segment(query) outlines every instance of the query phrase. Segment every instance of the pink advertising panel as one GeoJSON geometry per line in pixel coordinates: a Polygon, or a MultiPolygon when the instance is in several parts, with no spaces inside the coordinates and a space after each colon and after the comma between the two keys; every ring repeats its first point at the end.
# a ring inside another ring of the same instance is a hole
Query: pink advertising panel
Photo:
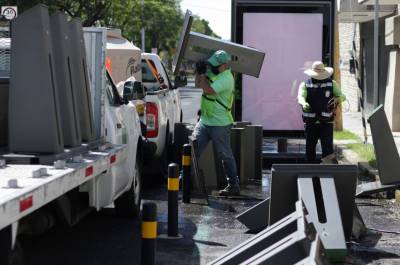
{"type": "Polygon", "coordinates": [[[254,124],[262,124],[264,130],[281,130],[288,131],[304,129],[299,105],[297,103],[297,95],[299,86],[307,77],[303,72],[306,68],[310,67],[313,61],[320,60],[322,55],[323,25],[323,14],[283,13],[243,13],[243,44],[254,47],[265,52],[266,56],[259,78],[243,75],[242,92],[242,120],[250,121],[254,124]]]}

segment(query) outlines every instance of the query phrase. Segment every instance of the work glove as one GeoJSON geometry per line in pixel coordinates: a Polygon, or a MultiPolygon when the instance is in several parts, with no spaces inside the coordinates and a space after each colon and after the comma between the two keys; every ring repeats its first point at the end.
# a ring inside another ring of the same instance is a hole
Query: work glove
{"type": "Polygon", "coordinates": [[[338,99],[335,97],[333,97],[328,103],[328,109],[330,110],[334,110],[336,107],[338,103],[338,99]]]}
{"type": "Polygon", "coordinates": [[[311,109],[310,105],[308,103],[304,103],[302,106],[304,112],[309,112],[311,109]]]}
{"type": "Polygon", "coordinates": [[[207,70],[207,63],[204,61],[198,61],[195,65],[195,72],[200,75],[203,74],[205,74],[207,70]]]}

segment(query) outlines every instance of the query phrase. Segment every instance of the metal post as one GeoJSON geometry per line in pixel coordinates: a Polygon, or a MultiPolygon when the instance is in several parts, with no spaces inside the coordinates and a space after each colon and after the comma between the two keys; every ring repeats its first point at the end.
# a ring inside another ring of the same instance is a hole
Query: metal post
{"type": "Polygon", "coordinates": [[[277,143],[277,149],[278,153],[287,153],[287,139],[285,138],[278,138],[277,143]]]}
{"type": "Polygon", "coordinates": [[[190,203],[191,195],[191,181],[190,177],[191,173],[191,145],[186,143],[183,147],[182,163],[183,187],[183,202],[186,203],[190,203]]]}
{"type": "MultiPolygon", "coordinates": [[[[145,29],[146,28],[142,27],[141,32],[141,43],[142,51],[145,52],[145,29]]],[[[144,19],[143,20],[144,14],[143,16],[144,4],[144,0],[141,0],[141,12],[142,24],[144,19]]]]}
{"type": "Polygon", "coordinates": [[[179,166],[175,163],[171,163],[168,167],[168,237],[178,237],[178,202],[179,182],[179,166]]]}
{"type": "Polygon", "coordinates": [[[378,98],[379,96],[378,92],[379,80],[379,72],[378,74],[379,66],[379,15],[379,0],[375,0],[375,4],[374,9],[375,13],[374,24],[374,78],[373,97],[373,101],[374,107],[377,107],[379,102],[378,98]]]}
{"type": "Polygon", "coordinates": [[[157,213],[157,207],[155,203],[144,203],[142,213],[143,217],[142,218],[142,238],[141,261],[141,265],[154,265],[155,263],[156,237],[157,239],[157,223],[156,219],[157,213]]]}
{"type": "Polygon", "coordinates": [[[240,161],[241,155],[241,145],[242,139],[244,139],[245,128],[241,128],[237,127],[238,128],[232,128],[231,131],[231,144],[232,152],[234,156],[236,162],[237,172],[239,176],[239,179],[241,179],[241,167],[240,169],[241,163],[241,159],[240,161]]]}

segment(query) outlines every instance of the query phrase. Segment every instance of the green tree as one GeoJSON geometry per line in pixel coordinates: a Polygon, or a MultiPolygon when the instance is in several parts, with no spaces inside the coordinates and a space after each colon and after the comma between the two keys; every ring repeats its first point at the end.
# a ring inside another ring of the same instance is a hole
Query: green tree
{"type": "Polygon", "coordinates": [[[92,26],[96,22],[100,20],[107,15],[109,9],[112,3],[117,1],[115,0],[110,1],[108,0],[1,0],[1,5],[13,5],[18,6],[18,12],[21,13],[26,10],[40,3],[44,4],[48,6],[50,12],[61,11],[66,13],[72,17],[77,17],[81,19],[83,26],[92,26]]]}
{"type": "MultiPolygon", "coordinates": [[[[81,19],[83,26],[99,26],[112,27],[121,29],[123,35],[138,46],[140,46],[141,40],[140,30],[144,26],[146,34],[146,51],[150,51],[151,48],[157,48],[160,52],[163,51],[170,55],[178,42],[183,22],[183,14],[180,8],[180,0],[144,0],[144,5],[142,6],[140,0],[0,0],[0,5],[14,5],[18,6],[19,13],[40,3],[48,5],[50,12],[61,11],[72,17],[77,17],[81,19]]],[[[217,37],[210,27],[208,22],[195,15],[192,30],[208,35],[217,37]]]]}
{"type": "Polygon", "coordinates": [[[191,30],[196,32],[204,34],[210,36],[219,38],[219,36],[215,33],[213,31],[210,27],[208,21],[196,15],[194,15],[194,18],[191,30]]]}

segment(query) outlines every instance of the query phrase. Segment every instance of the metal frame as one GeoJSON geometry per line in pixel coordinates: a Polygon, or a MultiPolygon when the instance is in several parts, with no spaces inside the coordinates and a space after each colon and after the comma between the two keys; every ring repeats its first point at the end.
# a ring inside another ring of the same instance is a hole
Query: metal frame
{"type": "MultiPolygon", "coordinates": [[[[264,250],[275,245],[279,241],[299,231],[305,232],[306,230],[305,218],[303,210],[302,204],[299,200],[295,205],[296,210],[261,232],[229,251],[221,257],[208,264],[217,265],[231,265],[240,264],[264,250]]],[[[278,265],[283,263],[274,263],[278,265]]]]}
{"type": "Polygon", "coordinates": [[[358,173],[358,167],[355,165],[317,165],[279,164],[272,165],[271,195],[270,193],[271,198],[269,216],[269,225],[273,224],[289,214],[294,210],[294,204],[298,199],[297,177],[301,175],[318,176],[331,176],[334,178],[343,226],[346,239],[350,238],[352,232],[353,218],[354,198],[356,189],[356,185],[358,173]]]}
{"type": "Polygon", "coordinates": [[[313,224],[323,243],[328,256],[331,260],[342,261],[347,253],[347,249],[343,229],[342,220],[340,212],[340,208],[338,202],[338,198],[335,186],[335,181],[332,176],[328,175],[315,176],[306,174],[304,175],[300,175],[297,181],[299,197],[303,202],[307,210],[306,220],[313,224]]]}

